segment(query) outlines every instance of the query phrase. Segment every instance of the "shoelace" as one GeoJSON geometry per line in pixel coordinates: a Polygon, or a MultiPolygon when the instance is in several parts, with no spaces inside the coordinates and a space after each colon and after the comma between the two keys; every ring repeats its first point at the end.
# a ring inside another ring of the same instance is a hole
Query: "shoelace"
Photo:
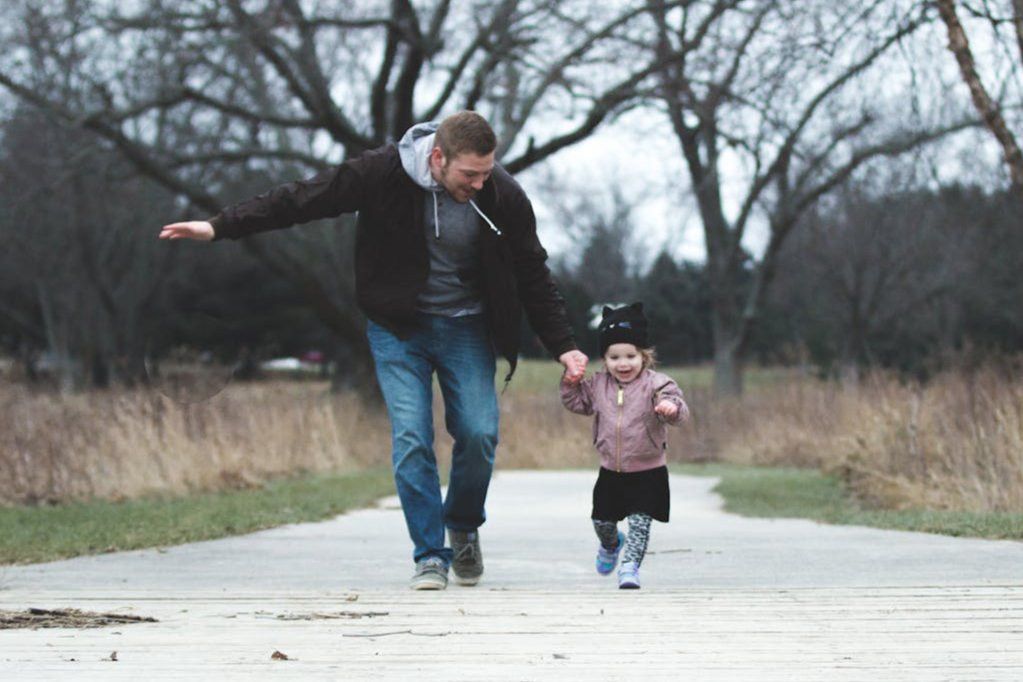
{"type": "Polygon", "coordinates": [[[417,575],[422,575],[428,573],[444,573],[444,566],[442,560],[436,559],[438,560],[428,560],[417,565],[417,575]]]}
{"type": "Polygon", "coordinates": [[[472,561],[475,557],[475,547],[472,542],[468,542],[462,546],[457,553],[454,558],[455,561],[472,561]]]}

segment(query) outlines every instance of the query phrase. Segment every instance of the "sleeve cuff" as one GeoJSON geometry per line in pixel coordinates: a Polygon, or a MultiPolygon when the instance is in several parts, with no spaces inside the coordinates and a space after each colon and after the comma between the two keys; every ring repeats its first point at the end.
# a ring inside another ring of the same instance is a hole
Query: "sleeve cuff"
{"type": "Polygon", "coordinates": [[[578,347],[573,338],[569,338],[549,349],[552,351],[554,359],[557,360],[565,353],[574,350],[578,350],[578,347]]]}
{"type": "Polygon", "coordinates": [[[207,219],[213,228],[214,232],[213,242],[224,238],[223,230],[224,226],[224,220],[222,214],[218,213],[218,214],[207,219]]]}

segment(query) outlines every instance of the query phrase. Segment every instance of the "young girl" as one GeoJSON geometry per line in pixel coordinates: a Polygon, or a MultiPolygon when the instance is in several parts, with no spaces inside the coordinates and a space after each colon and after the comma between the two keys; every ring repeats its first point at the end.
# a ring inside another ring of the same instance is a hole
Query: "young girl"
{"type": "Polygon", "coordinates": [[[593,493],[592,521],[600,543],[596,560],[597,571],[601,574],[612,573],[624,545],[624,556],[618,572],[618,587],[625,589],[640,588],[639,569],[646,551],[652,518],[667,523],[669,516],[669,492],[666,462],[666,424],[676,425],[690,416],[680,388],[670,377],[650,369],[654,359],[647,337],[647,322],[640,302],[619,309],[604,308],[599,328],[601,353],[606,368],[586,379],[563,377],[560,389],[563,405],[574,413],[594,416],[594,443],[601,456],[601,466],[593,493]],[[618,522],[625,518],[630,521],[627,540],[618,529],[618,522]]]}

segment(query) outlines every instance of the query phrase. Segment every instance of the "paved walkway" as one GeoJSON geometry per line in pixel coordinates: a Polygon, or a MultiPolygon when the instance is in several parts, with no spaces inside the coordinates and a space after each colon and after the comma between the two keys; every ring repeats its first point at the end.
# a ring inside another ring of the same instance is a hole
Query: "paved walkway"
{"type": "Polygon", "coordinates": [[[245,536],[157,550],[120,553],[0,570],[0,609],[71,608],[152,616],[160,622],[90,629],[0,630],[0,679],[183,677],[250,679],[259,675],[300,679],[609,679],[634,677],[632,666],[640,665],[646,679],[1023,680],[1023,543],[950,538],[923,534],[821,525],[806,521],[746,519],[722,513],[710,478],[672,477],[673,522],[654,526],[640,592],[621,592],[591,569],[595,543],[587,516],[593,472],[510,472],[495,476],[488,505],[490,519],[481,532],[487,575],[475,589],[453,586],[443,593],[413,593],[406,587],[411,568],[411,549],[395,499],[325,522],[284,527],[245,536]],[[277,650],[290,660],[271,660],[277,650]]]}

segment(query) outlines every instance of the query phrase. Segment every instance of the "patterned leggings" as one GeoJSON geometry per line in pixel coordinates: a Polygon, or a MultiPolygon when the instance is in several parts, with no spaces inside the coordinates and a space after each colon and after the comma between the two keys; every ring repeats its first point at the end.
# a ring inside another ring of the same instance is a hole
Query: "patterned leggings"
{"type": "MultiPolygon", "coordinates": [[[[642,513],[637,513],[628,516],[629,529],[626,540],[622,562],[634,562],[638,567],[643,561],[647,548],[652,517],[642,513]]],[[[617,547],[617,536],[618,530],[616,522],[593,519],[593,525],[602,546],[606,549],[612,550],[617,547]]]]}

